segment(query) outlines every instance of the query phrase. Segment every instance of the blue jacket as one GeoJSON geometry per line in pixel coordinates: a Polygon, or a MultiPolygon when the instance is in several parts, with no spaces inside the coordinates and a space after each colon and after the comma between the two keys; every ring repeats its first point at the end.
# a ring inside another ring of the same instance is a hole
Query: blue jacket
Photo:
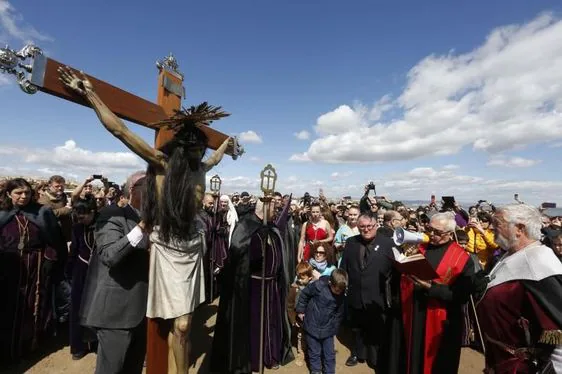
{"type": "Polygon", "coordinates": [[[336,335],[343,317],[343,306],[344,294],[339,295],[335,295],[331,292],[329,282],[329,277],[323,276],[318,280],[311,283],[301,291],[296,308],[297,313],[305,313],[304,322],[304,330],[309,334],[318,339],[322,339],[336,335]]]}

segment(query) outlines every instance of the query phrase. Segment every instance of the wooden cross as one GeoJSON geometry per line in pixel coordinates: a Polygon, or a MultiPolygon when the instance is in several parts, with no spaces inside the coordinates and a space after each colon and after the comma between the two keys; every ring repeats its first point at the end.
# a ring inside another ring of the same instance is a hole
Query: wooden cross
{"type": "MultiPolygon", "coordinates": [[[[157,103],[151,102],[96,78],[86,75],[95,88],[96,92],[109,109],[119,117],[125,120],[156,130],[155,145],[159,149],[174,137],[172,132],[155,123],[168,119],[181,107],[181,100],[184,95],[183,80],[183,75],[177,71],[177,63],[171,55],[157,62],[159,70],[157,103]]],[[[15,75],[18,82],[23,91],[30,94],[41,91],[84,106],[89,106],[83,98],[67,89],[59,79],[58,68],[65,65],[43,55],[40,49],[32,45],[28,45],[18,52],[6,47],[0,49],[0,72],[15,75]],[[31,62],[28,66],[24,62],[31,62]]],[[[228,136],[208,126],[200,127],[208,138],[208,148],[217,149],[228,136]]],[[[234,143],[229,147],[225,153],[235,158],[244,152],[235,139],[234,143]]],[[[72,71],[79,72],[71,67],[72,71]]]]}
{"type": "MultiPolygon", "coordinates": [[[[174,115],[177,110],[181,109],[181,100],[184,95],[183,76],[177,69],[177,63],[171,55],[156,63],[159,69],[157,103],[153,103],[93,77],[87,75],[99,96],[112,112],[123,119],[155,130],[155,147],[160,148],[173,138],[174,132],[153,124],[167,119],[174,115]]],[[[67,89],[59,79],[58,69],[62,64],[43,55],[40,49],[32,45],[28,45],[18,52],[7,48],[0,48],[0,72],[15,75],[18,83],[24,92],[31,94],[41,91],[81,105],[88,105],[84,99],[67,89]]],[[[163,327],[162,321],[149,319],[148,323],[147,350],[147,374],[159,374],[167,372],[168,347],[167,340],[168,331],[163,327]]],[[[202,126],[201,130],[208,136],[208,148],[217,149],[228,136],[208,126],[202,126]]],[[[237,158],[243,151],[234,137],[234,141],[225,153],[237,158]]]]}

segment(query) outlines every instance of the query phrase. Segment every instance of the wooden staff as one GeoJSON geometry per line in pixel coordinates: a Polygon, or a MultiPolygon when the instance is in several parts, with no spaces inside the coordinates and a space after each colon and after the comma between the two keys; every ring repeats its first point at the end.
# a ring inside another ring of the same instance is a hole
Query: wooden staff
{"type": "Polygon", "coordinates": [[[214,281],[215,277],[214,270],[214,265],[213,260],[211,255],[214,250],[216,242],[217,216],[218,207],[220,192],[215,196],[217,197],[214,202],[213,210],[213,214],[212,221],[213,227],[211,235],[211,246],[209,256],[209,263],[210,285],[210,302],[212,303],[214,300],[214,281]]]}
{"type": "MultiPolygon", "coordinates": [[[[265,312],[265,288],[266,254],[266,246],[269,241],[269,231],[267,231],[265,237],[260,239],[262,256],[261,290],[260,319],[260,329],[259,360],[259,373],[264,374],[264,352],[265,312]]],[[[268,218],[269,209],[275,187],[277,176],[276,172],[272,165],[268,164],[260,173],[261,183],[261,189],[264,195],[261,200],[263,203],[263,226],[267,228],[269,217],[268,218]]]]}
{"type": "Polygon", "coordinates": [[[219,176],[215,174],[210,180],[210,189],[216,197],[214,200],[213,212],[213,216],[211,218],[212,225],[211,240],[211,248],[208,249],[209,253],[209,260],[210,294],[210,302],[212,303],[214,300],[214,283],[215,277],[213,260],[211,255],[214,250],[216,241],[217,217],[218,206],[220,198],[220,190],[222,182],[219,176]]]}
{"type": "MultiPolygon", "coordinates": [[[[473,299],[472,293],[469,297],[469,301],[475,318],[475,321],[478,333],[483,351],[484,355],[486,352],[486,350],[484,341],[478,317],[475,306],[474,297],[473,299]]],[[[456,231],[453,231],[454,238],[457,244],[458,244],[458,238],[456,234],[456,231]]]]}
{"type": "MultiPolygon", "coordinates": [[[[265,238],[261,238],[262,269],[261,276],[261,292],[260,315],[260,328],[259,361],[259,373],[262,374],[264,373],[264,347],[265,313],[265,287],[266,265],[266,247],[268,240],[269,234],[267,231],[265,238]]],[[[264,195],[263,202],[263,225],[267,227],[268,221],[268,216],[269,204],[271,199],[264,195]]]]}
{"type": "Polygon", "coordinates": [[[37,277],[35,294],[34,309],[34,332],[32,342],[32,350],[35,350],[37,343],[37,330],[38,330],[37,326],[39,322],[38,319],[39,315],[40,303],[40,288],[41,284],[40,279],[41,275],[42,251],[38,251],[38,260],[37,277]]]}

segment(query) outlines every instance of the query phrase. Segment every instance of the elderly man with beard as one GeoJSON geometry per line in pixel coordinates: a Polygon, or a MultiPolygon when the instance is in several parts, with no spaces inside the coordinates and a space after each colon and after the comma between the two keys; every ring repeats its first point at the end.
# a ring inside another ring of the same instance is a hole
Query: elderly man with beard
{"type": "Polygon", "coordinates": [[[213,249],[215,230],[214,231],[215,214],[214,210],[215,202],[215,198],[212,194],[206,193],[203,198],[202,203],[202,208],[199,212],[196,217],[197,226],[201,227],[204,230],[207,250],[203,258],[204,266],[205,288],[205,301],[208,303],[212,302],[217,295],[218,297],[218,291],[214,277],[214,267],[211,261],[211,253],[213,249]],[[213,287],[211,286],[211,282],[213,282],[213,287]],[[212,295],[211,293],[211,289],[213,289],[212,295]]]}
{"type": "Polygon", "coordinates": [[[501,208],[495,213],[494,222],[496,242],[507,252],[492,270],[488,277],[479,277],[475,284],[487,288],[478,305],[478,312],[486,346],[486,373],[562,373],[562,265],[551,249],[541,244],[541,216],[538,210],[525,204],[512,204],[501,208]]]}

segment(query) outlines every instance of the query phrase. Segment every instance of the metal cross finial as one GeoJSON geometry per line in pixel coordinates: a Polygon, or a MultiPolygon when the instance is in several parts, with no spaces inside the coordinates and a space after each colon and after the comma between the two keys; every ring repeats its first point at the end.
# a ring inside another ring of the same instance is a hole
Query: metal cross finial
{"type": "Polygon", "coordinates": [[[260,172],[261,184],[261,189],[265,196],[270,195],[275,191],[275,186],[277,178],[277,174],[275,170],[271,164],[269,164],[260,172]]]}
{"type": "Polygon", "coordinates": [[[32,84],[29,76],[33,71],[35,59],[42,55],[42,50],[34,45],[32,44],[28,44],[19,51],[12,50],[7,44],[5,48],[0,48],[0,72],[12,75],[14,75],[21,89],[28,94],[33,94],[37,92],[37,87],[32,84]],[[30,58],[31,63],[27,65],[24,63],[30,58]]]}
{"type": "Polygon", "coordinates": [[[183,75],[179,70],[179,65],[177,60],[174,55],[170,52],[168,56],[162,59],[158,60],[157,59],[156,65],[158,69],[166,69],[173,72],[177,74],[183,79],[183,75]]]}

